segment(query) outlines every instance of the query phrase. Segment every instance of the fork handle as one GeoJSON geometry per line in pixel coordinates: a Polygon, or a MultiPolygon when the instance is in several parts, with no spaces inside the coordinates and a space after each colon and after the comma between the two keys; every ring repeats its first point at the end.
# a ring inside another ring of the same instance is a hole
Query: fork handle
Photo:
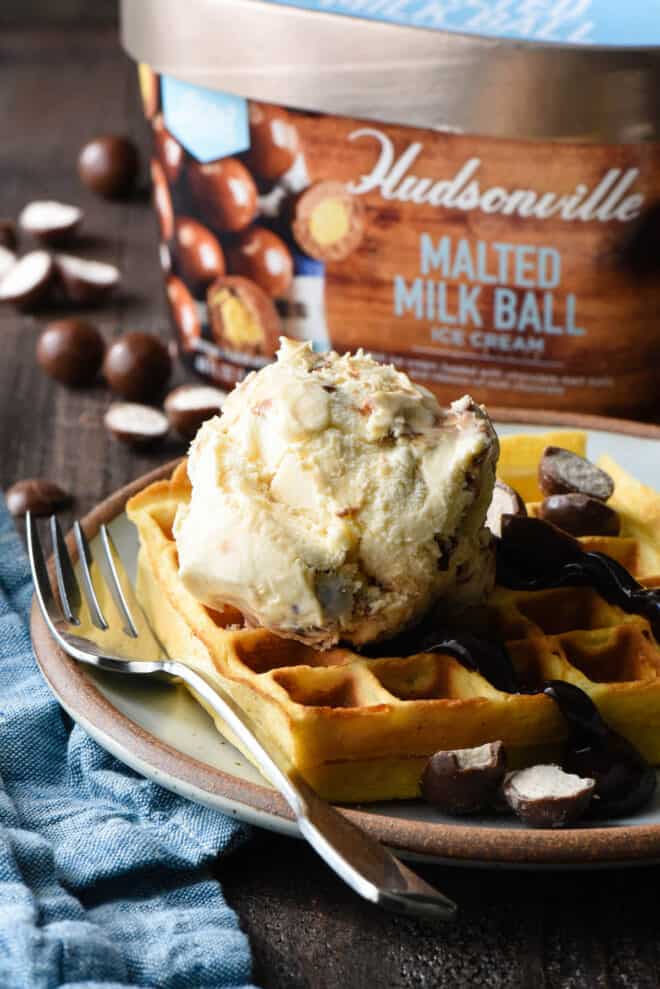
{"type": "Polygon", "coordinates": [[[303,836],[334,871],[364,899],[394,911],[436,920],[449,920],[455,916],[457,908],[455,903],[427,883],[379,843],[318,795],[295,769],[281,748],[270,739],[264,745],[260,726],[238,707],[229,694],[183,663],[172,660],[162,664],[164,672],[185,682],[224,722],[234,734],[262,772],[282,795],[294,813],[303,836]]]}

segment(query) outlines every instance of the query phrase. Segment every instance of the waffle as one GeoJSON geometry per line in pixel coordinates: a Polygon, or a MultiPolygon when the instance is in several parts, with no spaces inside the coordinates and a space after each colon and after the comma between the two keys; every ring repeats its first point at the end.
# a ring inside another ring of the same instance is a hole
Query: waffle
{"type": "MultiPolygon", "coordinates": [[[[137,595],[165,649],[223,687],[286,753],[291,763],[322,796],[335,801],[356,802],[418,796],[421,771],[429,755],[440,749],[470,747],[501,738],[513,767],[556,754],[567,729],[553,701],[543,694],[505,694],[447,654],[429,653],[368,659],[342,647],[322,652],[300,642],[280,638],[264,629],[244,627],[241,614],[230,607],[216,612],[199,604],[180,582],[172,526],[178,505],[191,497],[184,463],[177,467],[170,479],[154,483],[129,501],[126,511],[140,532],[137,595]]],[[[590,588],[566,588],[529,592],[497,587],[486,605],[487,622],[506,645],[522,684],[531,688],[550,678],[571,681],[589,693],[613,727],[629,738],[652,763],[660,763],[660,649],[646,620],[608,603],[590,588]]],[[[648,586],[660,586],[660,526],[648,528],[648,519],[660,520],[660,497],[608,464],[618,486],[613,499],[626,504],[621,538],[587,538],[587,545],[615,557],[648,586]]],[[[561,442],[561,435],[553,434],[542,442],[561,442]]],[[[216,721],[219,730],[236,743],[223,724],[216,721]]]]}

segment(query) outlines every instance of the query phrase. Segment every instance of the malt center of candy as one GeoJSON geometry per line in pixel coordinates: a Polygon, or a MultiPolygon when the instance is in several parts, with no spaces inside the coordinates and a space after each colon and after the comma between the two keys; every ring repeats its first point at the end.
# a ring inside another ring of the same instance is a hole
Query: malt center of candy
{"type": "Polygon", "coordinates": [[[312,212],[310,219],[310,231],[315,241],[322,246],[334,243],[347,235],[350,227],[348,211],[345,204],[339,198],[328,198],[319,203],[312,212]]]}
{"type": "Polygon", "coordinates": [[[216,298],[222,314],[224,333],[227,340],[236,347],[259,344],[263,337],[262,330],[248,309],[237,297],[227,290],[222,290],[216,298]]]}

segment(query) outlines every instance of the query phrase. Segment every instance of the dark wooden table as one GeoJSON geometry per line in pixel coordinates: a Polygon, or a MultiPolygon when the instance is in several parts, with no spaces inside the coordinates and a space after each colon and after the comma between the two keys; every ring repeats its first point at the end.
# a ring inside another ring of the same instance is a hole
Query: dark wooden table
{"type": "MultiPolygon", "coordinates": [[[[302,843],[255,831],[253,840],[232,858],[218,862],[217,873],[253,944],[256,983],[269,988],[383,989],[474,986],[579,989],[586,987],[657,987],[660,983],[659,868],[580,873],[490,871],[461,868],[423,869],[428,878],[460,903],[461,913],[455,925],[439,930],[384,914],[358,901],[302,843]]],[[[87,211],[81,253],[116,262],[124,272],[123,289],[114,302],[93,316],[109,338],[131,327],[169,334],[157,259],[156,226],[146,195],[122,206],[97,200],[80,187],[75,172],[76,153],[83,141],[98,132],[132,133],[146,149],[146,132],[140,118],[133,67],[121,52],[112,29],[77,26],[76,30],[6,28],[0,35],[0,215],[15,216],[25,203],[40,196],[79,202],[87,211]]],[[[50,313],[26,316],[0,312],[0,486],[26,476],[46,475],[77,494],[76,512],[83,513],[117,487],[181,451],[175,443],[150,455],[137,455],[107,439],[100,422],[109,397],[102,388],[78,394],[52,384],[35,366],[34,347],[38,330],[50,313]]]]}

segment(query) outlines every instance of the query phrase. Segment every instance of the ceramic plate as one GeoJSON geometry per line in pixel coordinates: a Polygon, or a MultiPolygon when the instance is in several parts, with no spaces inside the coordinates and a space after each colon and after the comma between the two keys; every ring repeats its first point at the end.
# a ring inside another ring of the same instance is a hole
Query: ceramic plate
{"type": "MultiPolygon", "coordinates": [[[[262,827],[293,835],[299,834],[285,803],[244,757],[218,734],[208,716],[183,688],[95,673],[70,661],[53,643],[35,606],[32,615],[32,634],[38,661],[50,686],[64,708],[99,743],[137,771],[184,796],[262,827]]],[[[345,812],[371,833],[405,855],[458,864],[480,864],[521,867],[585,867],[660,861],[660,789],[654,805],[636,816],[597,827],[586,826],[558,831],[539,831],[518,826],[508,818],[446,819],[421,802],[393,802],[349,808],[345,812]]],[[[619,421],[541,413],[501,413],[495,415],[499,432],[539,431],[555,426],[589,428],[589,455],[594,458],[606,451],[642,481],[660,490],[660,428],[619,421]]],[[[85,530],[93,541],[102,522],[108,523],[130,578],[134,580],[137,549],[136,531],[123,512],[126,500],[135,492],[173,469],[170,463],[123,489],[96,508],[85,520],[85,530]]]]}

